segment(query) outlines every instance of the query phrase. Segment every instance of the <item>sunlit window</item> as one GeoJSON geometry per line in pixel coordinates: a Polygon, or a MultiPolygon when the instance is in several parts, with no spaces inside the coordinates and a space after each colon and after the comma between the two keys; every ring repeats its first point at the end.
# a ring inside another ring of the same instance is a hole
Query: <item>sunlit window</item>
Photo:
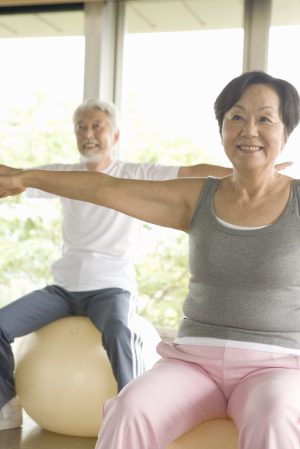
{"type": "MultiPolygon", "coordinates": [[[[1,150],[0,163],[17,167],[30,167],[55,162],[72,162],[78,159],[72,125],[72,114],[75,107],[82,101],[84,61],[83,11],[74,12],[0,15],[0,49],[1,59],[0,90],[1,150]]],[[[29,201],[23,196],[0,201],[0,306],[50,281],[50,264],[57,256],[60,249],[60,209],[57,201],[29,201]]]]}
{"type": "MultiPolygon", "coordinates": [[[[287,0],[283,2],[279,0],[273,0],[272,13],[272,19],[269,37],[269,49],[268,70],[269,74],[291,81],[300,93],[300,67],[297,61],[297,54],[299,53],[300,31],[300,3],[292,0],[287,0]]],[[[291,136],[279,160],[292,160],[295,164],[285,172],[290,175],[298,178],[300,170],[300,153],[299,149],[300,135],[300,127],[298,127],[291,136]]]]}
{"type": "MultiPolygon", "coordinates": [[[[160,163],[182,165],[203,162],[229,164],[223,153],[212,104],[220,91],[231,78],[240,74],[242,70],[243,38],[243,4],[235,1],[215,1],[213,9],[209,0],[185,1],[174,1],[129,1],[127,7],[127,31],[124,44],[122,115],[122,157],[137,161],[156,161],[160,163]]],[[[188,275],[186,269],[187,240],[185,234],[148,226],[144,227],[143,247],[146,253],[138,269],[141,313],[149,317],[156,325],[176,327],[187,286],[188,275]]]]}

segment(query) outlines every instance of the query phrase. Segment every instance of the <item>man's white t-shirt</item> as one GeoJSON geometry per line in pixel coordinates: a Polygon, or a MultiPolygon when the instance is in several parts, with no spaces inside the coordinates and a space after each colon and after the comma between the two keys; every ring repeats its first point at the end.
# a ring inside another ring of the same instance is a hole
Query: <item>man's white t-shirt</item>
{"type": "MultiPolygon", "coordinates": [[[[107,208],[89,203],[60,197],[63,217],[62,234],[63,240],[62,255],[52,266],[53,282],[69,291],[89,291],[99,289],[119,287],[136,293],[135,267],[137,258],[141,225],[141,221],[107,208]]],[[[112,164],[102,172],[115,177],[150,180],[161,180],[177,178],[179,167],[142,163],[132,163],[118,160],[114,160],[112,164]]],[[[39,167],[43,169],[61,171],[87,171],[85,164],[55,164],[39,167]]],[[[39,198],[52,198],[56,196],[36,189],[28,189],[28,196],[39,198]]]]}

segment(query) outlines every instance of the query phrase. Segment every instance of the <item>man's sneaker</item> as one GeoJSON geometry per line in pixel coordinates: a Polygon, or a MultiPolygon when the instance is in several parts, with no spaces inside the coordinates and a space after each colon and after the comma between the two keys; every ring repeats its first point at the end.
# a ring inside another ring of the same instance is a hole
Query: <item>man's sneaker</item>
{"type": "Polygon", "coordinates": [[[12,399],[3,406],[0,410],[0,430],[4,430],[9,429],[21,427],[22,423],[22,410],[20,406],[18,405],[18,401],[16,397],[12,399]]]}

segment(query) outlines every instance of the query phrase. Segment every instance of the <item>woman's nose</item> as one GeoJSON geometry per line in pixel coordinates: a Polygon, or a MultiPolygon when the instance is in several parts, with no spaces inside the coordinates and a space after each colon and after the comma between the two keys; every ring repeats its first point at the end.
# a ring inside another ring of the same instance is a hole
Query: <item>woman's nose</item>
{"type": "Polygon", "coordinates": [[[243,124],[242,130],[242,134],[248,136],[258,135],[258,130],[257,125],[255,120],[245,120],[243,124]]]}

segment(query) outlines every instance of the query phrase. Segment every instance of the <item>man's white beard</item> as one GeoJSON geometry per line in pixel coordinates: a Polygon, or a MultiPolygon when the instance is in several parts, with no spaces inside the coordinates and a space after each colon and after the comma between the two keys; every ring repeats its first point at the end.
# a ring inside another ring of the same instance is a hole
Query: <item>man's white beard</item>
{"type": "Polygon", "coordinates": [[[86,163],[95,163],[99,162],[105,158],[105,155],[100,153],[96,153],[84,154],[81,153],[80,156],[81,161],[85,162],[86,163]]]}

